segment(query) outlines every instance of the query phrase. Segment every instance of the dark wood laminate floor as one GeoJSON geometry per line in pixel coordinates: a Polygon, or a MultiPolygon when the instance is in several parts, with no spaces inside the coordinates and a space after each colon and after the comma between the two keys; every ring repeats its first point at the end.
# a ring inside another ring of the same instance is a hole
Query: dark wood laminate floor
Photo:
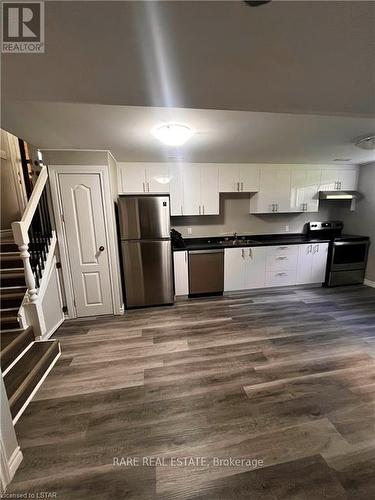
{"type": "Polygon", "coordinates": [[[128,311],[125,317],[106,317],[65,322],[56,335],[62,346],[62,357],[15,428],[25,457],[8,492],[56,492],[58,499],[266,499],[375,499],[375,289],[356,286],[336,288],[279,289],[233,294],[220,298],[180,301],[173,307],[128,311]],[[145,457],[162,457],[166,465],[113,466],[113,457],[145,457]],[[209,465],[174,467],[173,457],[205,457],[209,465]],[[262,460],[263,466],[256,468],[245,460],[226,467],[213,462],[214,457],[262,460]]]}

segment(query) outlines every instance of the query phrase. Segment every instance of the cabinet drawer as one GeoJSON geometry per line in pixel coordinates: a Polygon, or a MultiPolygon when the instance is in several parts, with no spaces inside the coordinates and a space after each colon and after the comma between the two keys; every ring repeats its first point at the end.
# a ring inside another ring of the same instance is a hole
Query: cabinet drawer
{"type": "Polygon", "coordinates": [[[271,271],[266,272],[266,287],[287,286],[291,285],[295,285],[296,281],[296,270],[286,270],[288,271],[270,272],[271,271]]]}
{"type": "Polygon", "coordinates": [[[290,270],[294,270],[297,268],[298,254],[287,255],[289,254],[280,254],[278,255],[268,255],[266,261],[266,271],[277,271],[290,270]]]}
{"type": "Polygon", "coordinates": [[[297,255],[298,251],[299,245],[282,245],[278,246],[271,246],[267,247],[267,256],[276,255],[297,255]]]}

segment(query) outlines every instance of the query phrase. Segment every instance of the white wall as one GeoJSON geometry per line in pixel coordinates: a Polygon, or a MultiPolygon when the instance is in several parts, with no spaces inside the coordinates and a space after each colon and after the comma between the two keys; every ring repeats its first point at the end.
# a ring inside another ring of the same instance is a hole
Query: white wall
{"type": "Polygon", "coordinates": [[[341,205],[335,212],[336,217],[343,220],[345,225],[345,232],[352,234],[370,236],[372,243],[370,247],[368,263],[366,273],[366,279],[370,280],[375,282],[375,163],[360,167],[358,190],[363,196],[357,203],[356,211],[350,212],[349,204],[341,205]]]}
{"type": "Polygon", "coordinates": [[[220,194],[220,215],[214,216],[172,217],[171,222],[172,226],[182,233],[183,237],[196,237],[229,235],[236,231],[239,234],[252,234],[285,233],[286,225],[289,225],[289,232],[299,233],[303,231],[305,223],[311,221],[321,221],[330,219],[333,205],[332,201],[328,202],[324,201],[320,201],[320,208],[318,213],[286,214],[268,214],[254,215],[249,213],[249,194],[230,194],[220,194]],[[188,227],[192,227],[192,234],[188,235],[188,227]]]}

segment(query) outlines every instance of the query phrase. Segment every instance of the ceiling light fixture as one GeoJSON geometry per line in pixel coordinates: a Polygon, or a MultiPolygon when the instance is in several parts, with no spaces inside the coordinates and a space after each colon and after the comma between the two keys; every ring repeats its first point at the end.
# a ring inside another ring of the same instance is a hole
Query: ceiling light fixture
{"type": "Polygon", "coordinates": [[[356,141],[355,144],[358,147],[365,150],[375,150],[375,135],[371,135],[364,137],[356,141]]]}
{"type": "Polygon", "coordinates": [[[194,131],[186,125],[181,124],[177,123],[165,123],[154,128],[152,133],[158,140],[164,144],[171,146],[180,146],[184,144],[194,135],[194,131]]]}

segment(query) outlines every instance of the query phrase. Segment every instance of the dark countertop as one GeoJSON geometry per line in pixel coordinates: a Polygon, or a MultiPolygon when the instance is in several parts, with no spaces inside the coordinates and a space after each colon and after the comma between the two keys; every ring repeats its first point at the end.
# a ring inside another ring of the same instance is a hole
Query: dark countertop
{"type": "Polygon", "coordinates": [[[321,243],[330,242],[330,239],[316,239],[308,238],[306,235],[298,233],[292,233],[287,235],[279,234],[238,236],[237,243],[233,244],[234,238],[232,237],[218,237],[196,238],[184,238],[185,247],[181,248],[173,248],[174,251],[194,250],[215,249],[225,248],[248,247],[264,246],[283,245],[306,244],[321,243]]]}

